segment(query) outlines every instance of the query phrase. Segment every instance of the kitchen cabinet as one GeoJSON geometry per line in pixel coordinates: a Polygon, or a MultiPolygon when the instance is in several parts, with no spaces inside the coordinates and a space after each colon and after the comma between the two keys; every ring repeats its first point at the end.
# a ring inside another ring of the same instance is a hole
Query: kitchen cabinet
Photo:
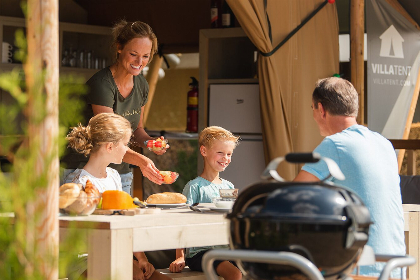
{"type": "MultiPolygon", "coordinates": [[[[82,81],[86,81],[95,73],[106,65],[111,65],[113,58],[111,50],[112,36],[110,27],[86,25],[85,24],[59,23],[59,45],[60,75],[75,75],[82,77],[82,81]],[[71,55],[75,54],[74,61],[74,67],[70,67],[70,64],[62,64],[64,54],[67,49],[68,60],[72,59],[71,55]],[[89,51],[91,58],[90,63],[87,63],[87,54],[89,51]],[[80,61],[82,50],[83,52],[83,59],[85,63],[81,64],[80,61]]],[[[15,69],[19,69],[23,71],[21,62],[15,59],[14,54],[16,50],[15,41],[15,34],[18,29],[22,29],[25,31],[25,18],[0,16],[0,39],[2,43],[0,45],[0,54],[2,55],[0,63],[0,72],[7,72],[15,69]]],[[[0,104],[8,106],[11,106],[16,102],[7,91],[0,90],[0,104]]],[[[25,117],[21,114],[16,121],[15,125],[18,130],[14,133],[22,134],[19,124],[25,117]]],[[[3,124],[0,128],[0,135],[9,134],[3,130],[3,124]]],[[[0,119],[8,121],[4,116],[0,116],[0,119]]]]}
{"type": "MultiPolygon", "coordinates": [[[[59,46],[60,74],[76,74],[83,77],[86,80],[104,66],[111,64],[114,58],[111,49],[112,37],[111,32],[111,28],[107,27],[81,24],[65,23],[59,23],[59,46]],[[68,55],[68,63],[62,63],[66,50],[68,55]],[[81,53],[82,53],[84,64],[80,63],[81,53]],[[87,62],[87,56],[90,52],[90,63],[87,62]],[[74,59],[71,65],[70,61],[75,53],[74,59]]],[[[25,29],[25,19],[12,17],[0,16],[0,37],[2,44],[0,44],[0,52],[2,55],[2,60],[0,64],[0,71],[10,71],[16,67],[21,68],[20,62],[15,61],[13,52],[17,49],[14,45],[15,41],[15,32],[19,29],[25,29]]]]}
{"type": "Polygon", "coordinates": [[[64,74],[75,73],[83,76],[87,80],[100,69],[110,65],[115,58],[112,51],[112,41],[111,28],[107,27],[67,23],[60,23],[59,29],[60,31],[60,36],[59,40],[60,44],[60,51],[59,49],[61,63],[60,72],[64,74]],[[63,59],[67,51],[70,58],[67,63],[63,63],[63,59]],[[74,62],[70,63],[72,58],[76,58],[74,62]]]}
{"type": "MultiPolygon", "coordinates": [[[[241,28],[227,28],[223,29],[210,29],[200,30],[199,44],[199,65],[200,69],[199,92],[199,131],[208,126],[216,125],[226,128],[241,138],[240,144],[234,151],[231,163],[220,176],[225,179],[232,182],[240,191],[252,184],[260,181],[260,174],[264,171],[265,165],[261,127],[259,96],[259,90],[256,64],[257,50],[241,28]]],[[[198,174],[202,173],[203,163],[201,155],[198,159],[198,174]]]]}
{"type": "Polygon", "coordinates": [[[219,28],[215,29],[204,29],[200,30],[199,39],[199,66],[200,70],[199,83],[199,131],[208,125],[208,93],[210,84],[258,84],[258,80],[256,77],[256,49],[245,33],[241,28],[219,28]]]}

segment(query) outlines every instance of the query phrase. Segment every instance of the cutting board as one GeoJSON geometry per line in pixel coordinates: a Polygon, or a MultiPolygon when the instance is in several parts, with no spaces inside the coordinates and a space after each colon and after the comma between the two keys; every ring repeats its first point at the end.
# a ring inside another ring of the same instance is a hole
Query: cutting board
{"type": "Polygon", "coordinates": [[[126,210],[128,209],[123,210],[113,209],[95,209],[95,211],[91,214],[98,215],[124,215],[131,216],[143,214],[156,214],[161,212],[161,208],[136,208],[126,210]]]}

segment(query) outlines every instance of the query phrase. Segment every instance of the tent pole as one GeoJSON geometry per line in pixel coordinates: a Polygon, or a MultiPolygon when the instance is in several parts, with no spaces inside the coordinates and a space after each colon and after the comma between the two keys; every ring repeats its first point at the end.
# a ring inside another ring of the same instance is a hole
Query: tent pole
{"type": "MultiPolygon", "coordinates": [[[[402,139],[408,139],[410,132],[412,122],[416,108],[417,103],[420,89],[420,71],[419,71],[416,82],[415,88],[413,94],[409,111],[407,117],[402,139]]],[[[401,169],[405,152],[403,149],[399,151],[398,156],[398,167],[400,173],[401,169]]]]}
{"type": "Polygon", "coordinates": [[[149,70],[147,74],[147,80],[149,84],[149,88],[148,101],[144,107],[143,124],[145,128],[153,99],[157,83],[158,82],[159,70],[162,64],[163,58],[163,56],[157,55],[158,54],[154,55],[153,59],[149,65],[149,70]]]}
{"type": "Polygon", "coordinates": [[[365,90],[364,89],[364,0],[351,0],[350,9],[350,53],[351,81],[358,93],[359,97],[359,113],[357,117],[357,122],[363,125],[365,124],[364,111],[365,104],[364,103],[365,90]]]}

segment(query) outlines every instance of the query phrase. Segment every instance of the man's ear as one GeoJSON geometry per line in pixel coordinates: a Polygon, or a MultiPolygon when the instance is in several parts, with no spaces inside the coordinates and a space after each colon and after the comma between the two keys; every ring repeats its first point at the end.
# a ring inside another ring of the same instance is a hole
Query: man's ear
{"type": "Polygon", "coordinates": [[[325,117],[326,115],[325,107],[324,109],[323,106],[319,101],[318,103],[318,108],[320,113],[322,117],[325,117]]]}
{"type": "Polygon", "coordinates": [[[200,145],[200,152],[202,156],[206,156],[206,147],[202,145],[201,147],[200,145]]]}

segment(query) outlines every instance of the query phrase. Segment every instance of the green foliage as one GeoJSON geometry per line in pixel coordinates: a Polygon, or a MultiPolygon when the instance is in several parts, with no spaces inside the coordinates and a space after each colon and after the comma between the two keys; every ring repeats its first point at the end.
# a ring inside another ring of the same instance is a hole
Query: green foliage
{"type": "MultiPolygon", "coordinates": [[[[50,179],[48,167],[54,162],[64,149],[65,144],[64,140],[70,126],[73,126],[82,121],[82,112],[83,104],[80,99],[85,92],[85,86],[82,78],[71,76],[61,76],[59,87],[59,134],[57,139],[53,139],[54,152],[47,155],[43,154],[43,166],[40,166],[39,159],[42,153],[42,140],[36,138],[28,140],[28,105],[33,103],[37,112],[35,120],[31,118],[30,122],[36,126],[47,116],[46,105],[46,95],[44,91],[44,75],[40,74],[29,96],[25,83],[24,72],[20,69],[15,69],[10,72],[0,73],[0,89],[10,93],[11,99],[7,104],[0,104],[0,152],[13,162],[8,172],[0,172],[0,279],[26,280],[31,279],[44,279],[39,261],[37,244],[34,240],[37,222],[39,218],[37,206],[40,200],[39,195],[48,184],[50,179]],[[14,213],[14,219],[2,217],[1,213],[14,213]]],[[[84,251],[86,243],[82,245],[78,230],[72,230],[60,247],[66,254],[60,254],[60,273],[62,277],[70,262],[75,261],[77,254],[84,251]]],[[[25,62],[27,45],[23,30],[18,30],[15,35],[15,44],[20,49],[15,58],[25,62]]],[[[58,261],[52,256],[43,261],[58,265],[58,261]]]]}
{"type": "Polygon", "coordinates": [[[197,158],[198,153],[199,155],[198,146],[198,140],[190,140],[189,142],[190,146],[195,148],[190,152],[183,150],[177,152],[177,162],[174,168],[174,171],[182,174],[173,185],[172,185],[175,191],[182,193],[183,190],[187,182],[197,177],[197,164],[196,166],[197,158]]]}

